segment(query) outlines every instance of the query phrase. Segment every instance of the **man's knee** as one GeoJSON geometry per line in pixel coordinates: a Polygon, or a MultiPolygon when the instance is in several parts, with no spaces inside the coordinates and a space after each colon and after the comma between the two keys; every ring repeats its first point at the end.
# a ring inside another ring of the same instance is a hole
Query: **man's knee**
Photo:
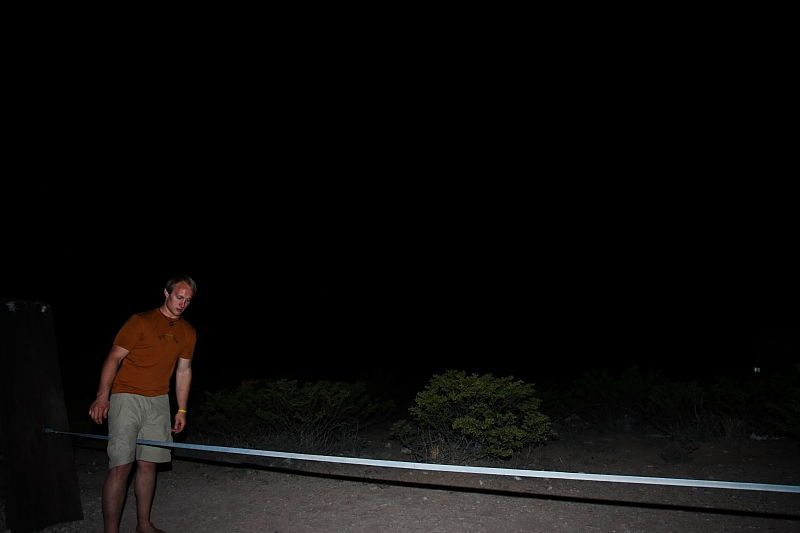
{"type": "Polygon", "coordinates": [[[133,463],[129,463],[125,464],[112,467],[108,470],[108,476],[116,479],[125,480],[127,479],[132,469],[133,463]]]}

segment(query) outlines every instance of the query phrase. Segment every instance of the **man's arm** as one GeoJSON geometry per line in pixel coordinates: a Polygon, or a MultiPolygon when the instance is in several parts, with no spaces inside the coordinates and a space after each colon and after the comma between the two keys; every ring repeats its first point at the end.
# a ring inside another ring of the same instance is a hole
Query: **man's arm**
{"type": "Polygon", "coordinates": [[[178,411],[175,416],[175,422],[173,428],[173,433],[179,433],[186,427],[186,412],[192,377],[191,359],[179,358],[175,377],[176,389],[176,396],[178,407],[178,411]]]}
{"type": "Polygon", "coordinates": [[[100,382],[95,400],[91,405],[89,411],[89,416],[98,424],[102,424],[104,419],[107,418],[108,412],[110,405],[110,391],[115,377],[123,360],[130,352],[128,350],[117,345],[113,345],[103,364],[101,372],[100,382]]]}

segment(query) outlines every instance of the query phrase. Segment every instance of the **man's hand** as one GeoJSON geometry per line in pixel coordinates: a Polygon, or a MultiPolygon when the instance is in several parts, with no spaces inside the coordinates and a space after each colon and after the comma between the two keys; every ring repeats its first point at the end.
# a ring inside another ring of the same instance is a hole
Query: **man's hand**
{"type": "Polygon", "coordinates": [[[110,406],[110,401],[107,399],[96,399],[90,406],[89,411],[89,415],[92,420],[98,424],[102,424],[107,417],[110,406]]]}
{"type": "Polygon", "coordinates": [[[172,433],[179,433],[185,428],[186,424],[186,413],[180,411],[176,413],[175,418],[174,425],[172,429],[172,433]]]}

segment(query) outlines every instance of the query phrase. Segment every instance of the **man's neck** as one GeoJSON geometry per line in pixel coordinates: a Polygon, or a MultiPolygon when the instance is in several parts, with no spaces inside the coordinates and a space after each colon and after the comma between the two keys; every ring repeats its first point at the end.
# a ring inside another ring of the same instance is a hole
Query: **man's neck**
{"type": "Polygon", "coordinates": [[[159,309],[162,315],[171,320],[179,320],[181,316],[177,315],[174,315],[170,313],[166,305],[162,305],[159,309]]]}

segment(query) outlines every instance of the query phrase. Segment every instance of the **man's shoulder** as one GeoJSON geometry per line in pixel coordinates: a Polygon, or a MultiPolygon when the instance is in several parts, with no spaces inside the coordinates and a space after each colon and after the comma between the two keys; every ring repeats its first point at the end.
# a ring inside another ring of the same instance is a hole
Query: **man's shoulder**
{"type": "Polygon", "coordinates": [[[184,318],[181,318],[181,322],[183,325],[191,334],[196,336],[196,331],[192,324],[184,318]]]}
{"type": "Polygon", "coordinates": [[[153,309],[137,313],[130,315],[126,323],[129,324],[133,324],[152,321],[155,317],[155,313],[159,310],[157,309],[153,309]]]}
{"type": "Polygon", "coordinates": [[[137,313],[131,315],[130,319],[151,320],[155,317],[158,312],[159,314],[159,309],[155,308],[137,313]]]}

